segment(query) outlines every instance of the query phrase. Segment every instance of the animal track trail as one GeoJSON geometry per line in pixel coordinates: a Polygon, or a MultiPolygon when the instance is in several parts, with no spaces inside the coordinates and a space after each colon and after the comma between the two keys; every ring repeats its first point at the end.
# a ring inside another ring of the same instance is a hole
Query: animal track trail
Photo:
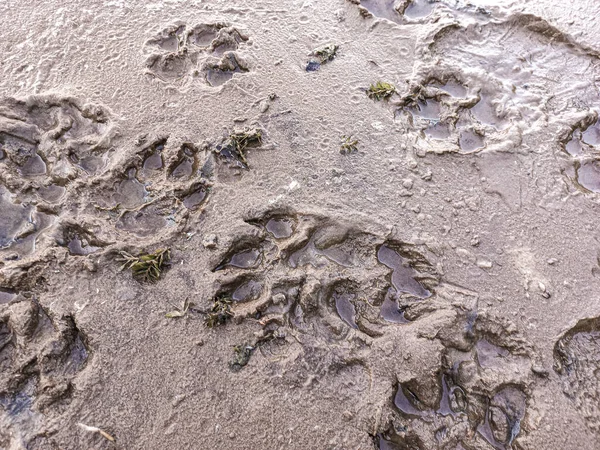
{"type": "Polygon", "coordinates": [[[581,319],[574,327],[569,330],[556,342],[554,350],[555,370],[560,376],[562,383],[562,389],[565,395],[574,403],[576,408],[585,420],[589,428],[596,434],[600,434],[600,404],[598,400],[600,395],[600,317],[581,319]]]}
{"type": "Polygon", "coordinates": [[[17,294],[8,302],[0,304],[0,425],[0,444],[4,448],[25,448],[43,430],[45,410],[55,408],[62,408],[68,404],[75,388],[73,382],[78,373],[84,369],[89,357],[86,341],[71,317],[50,317],[35,299],[29,299],[17,294]]]}
{"type": "Polygon", "coordinates": [[[214,270],[218,287],[214,298],[231,298],[236,321],[247,319],[257,320],[263,333],[279,337],[260,344],[260,351],[268,360],[268,371],[286,375],[279,381],[309,388],[315,380],[339,378],[337,386],[343,386],[348,373],[355,373],[357,383],[342,394],[352,396],[361,407],[361,417],[380,448],[454,448],[458,445],[479,449],[508,449],[532,427],[527,420],[527,409],[533,407],[528,390],[537,380],[532,368],[536,356],[533,348],[509,321],[479,310],[477,294],[442,281],[422,248],[383,237],[371,226],[368,231],[320,216],[273,209],[246,222],[255,227],[254,233],[240,235],[221,256],[215,256],[214,270]],[[377,419],[373,416],[377,410],[385,412],[377,419]]]}
{"type": "Polygon", "coordinates": [[[149,74],[162,81],[180,88],[184,88],[190,85],[196,78],[201,78],[209,87],[218,87],[230,80],[236,74],[250,71],[248,62],[237,53],[238,49],[250,38],[236,28],[223,22],[201,24],[191,27],[183,23],[176,23],[166,28],[145,43],[144,52],[148,55],[146,59],[146,67],[149,74]]]}

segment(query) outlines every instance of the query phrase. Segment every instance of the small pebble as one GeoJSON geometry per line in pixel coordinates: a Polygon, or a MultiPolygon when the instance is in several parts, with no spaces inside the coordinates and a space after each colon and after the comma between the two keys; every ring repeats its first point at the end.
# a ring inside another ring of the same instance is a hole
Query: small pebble
{"type": "Polygon", "coordinates": [[[210,234],[205,236],[202,242],[203,246],[208,249],[213,249],[217,247],[217,244],[218,240],[216,235],[214,234],[210,234]]]}

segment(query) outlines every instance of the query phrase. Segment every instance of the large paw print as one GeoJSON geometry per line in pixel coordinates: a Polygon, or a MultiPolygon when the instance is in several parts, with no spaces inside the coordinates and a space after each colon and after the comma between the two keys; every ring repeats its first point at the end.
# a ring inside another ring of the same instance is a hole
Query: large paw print
{"type": "Polygon", "coordinates": [[[236,28],[224,23],[201,24],[194,27],[190,27],[182,23],[177,23],[165,29],[156,36],[146,42],[145,49],[147,54],[146,65],[148,72],[153,76],[167,83],[180,87],[185,87],[195,78],[200,77],[210,86],[220,86],[232,78],[235,73],[249,72],[249,65],[237,52],[240,45],[247,41],[248,37],[236,28]]]}
{"type": "Polygon", "coordinates": [[[0,218],[0,253],[5,261],[19,260],[32,255],[43,232],[51,228],[58,218],[58,208],[70,185],[76,185],[87,180],[103,171],[108,165],[112,156],[111,142],[114,132],[109,112],[99,105],[85,104],[71,97],[41,96],[37,95],[22,99],[6,99],[0,107],[0,207],[3,212],[0,218]]]}
{"type": "Polygon", "coordinates": [[[354,381],[348,395],[354,396],[368,431],[381,448],[454,448],[458,445],[506,449],[527,430],[526,411],[531,405],[527,392],[536,375],[532,372],[533,349],[516,331],[510,322],[493,317],[478,309],[477,293],[442,282],[425,249],[397,240],[382,237],[382,232],[366,231],[316,215],[291,213],[287,211],[269,211],[261,216],[246,221],[255,227],[255,232],[238,237],[224,254],[215,259],[214,269],[219,287],[213,297],[231,302],[234,320],[253,320],[263,329],[258,335],[276,337],[260,343],[261,352],[271,358],[270,370],[283,375],[284,382],[305,387],[326,376],[341,382],[351,376],[354,381]],[[383,417],[373,418],[383,410],[383,417]]]}
{"type": "Polygon", "coordinates": [[[28,299],[20,295],[12,294],[9,299],[7,295],[0,299],[0,441],[3,448],[27,448],[28,444],[41,430],[43,416],[46,409],[69,402],[73,389],[73,379],[85,366],[88,359],[88,351],[85,340],[71,317],[51,318],[35,299],[28,299]]]}

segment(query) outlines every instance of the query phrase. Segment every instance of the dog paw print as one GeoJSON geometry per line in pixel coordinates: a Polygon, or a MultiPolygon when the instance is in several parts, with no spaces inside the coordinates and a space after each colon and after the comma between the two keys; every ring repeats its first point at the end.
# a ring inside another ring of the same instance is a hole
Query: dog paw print
{"type": "Polygon", "coordinates": [[[411,444],[416,448],[435,448],[441,440],[448,449],[458,445],[491,445],[499,449],[508,448],[528,430],[526,411],[532,404],[527,392],[536,379],[532,369],[536,356],[533,348],[509,321],[479,311],[477,293],[444,282],[431,261],[435,256],[422,247],[387,237],[373,225],[362,227],[347,225],[323,216],[272,210],[247,221],[255,232],[239,235],[222,255],[215,255],[213,270],[217,287],[213,297],[227,304],[227,316],[222,323],[250,320],[260,326],[259,339],[250,349],[259,348],[269,361],[269,370],[286,374],[285,382],[306,387],[322,377],[342,378],[351,372],[357,381],[353,386],[356,403],[364,397],[385,411],[382,429],[373,436],[380,448],[399,448],[411,444]],[[394,393],[390,402],[390,385],[394,393]]]}
{"type": "Polygon", "coordinates": [[[3,213],[0,219],[0,254],[5,262],[25,259],[35,253],[42,235],[57,222],[60,208],[69,186],[85,182],[103,171],[109,165],[112,155],[111,141],[115,132],[108,110],[98,105],[84,103],[74,98],[45,95],[37,95],[22,99],[11,98],[4,101],[0,110],[0,203],[3,213]]]}
{"type": "Polygon", "coordinates": [[[210,86],[215,87],[222,85],[233,77],[235,73],[249,72],[249,65],[245,59],[239,55],[237,51],[241,45],[248,41],[248,37],[236,28],[225,23],[217,23],[201,24],[191,27],[183,23],[178,23],[171,25],[152,38],[147,41],[144,48],[147,54],[146,65],[149,74],[162,81],[178,87],[184,87],[190,84],[194,78],[202,78],[204,82],[210,86]]]}
{"type": "Polygon", "coordinates": [[[45,411],[50,408],[58,407],[69,402],[74,388],[74,380],[78,373],[84,369],[89,358],[89,351],[84,337],[71,317],[50,317],[35,299],[24,298],[21,294],[12,293],[11,297],[7,302],[0,301],[0,425],[0,441],[8,448],[26,448],[40,431],[45,411]]]}

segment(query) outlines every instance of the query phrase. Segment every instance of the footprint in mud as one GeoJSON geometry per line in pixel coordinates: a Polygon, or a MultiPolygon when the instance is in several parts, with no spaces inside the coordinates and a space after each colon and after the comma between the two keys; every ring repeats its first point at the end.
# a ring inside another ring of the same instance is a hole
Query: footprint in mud
{"type": "Polygon", "coordinates": [[[38,242],[57,221],[59,213],[57,209],[69,186],[89,179],[102,171],[109,163],[112,151],[111,142],[114,132],[109,112],[99,105],[87,104],[73,98],[48,95],[34,95],[23,99],[11,98],[4,100],[0,105],[0,203],[3,213],[0,219],[0,255],[4,261],[13,261],[29,257],[37,250],[38,242]]]}
{"type": "Polygon", "coordinates": [[[76,376],[85,366],[89,357],[89,351],[82,335],[71,317],[51,318],[35,299],[28,299],[19,294],[13,294],[9,301],[0,303],[0,444],[5,448],[29,448],[28,444],[42,431],[44,413],[47,409],[62,406],[69,402],[74,388],[73,381],[76,376]]]}
{"type": "Polygon", "coordinates": [[[600,318],[587,318],[579,321],[576,326],[569,330],[556,342],[554,350],[555,370],[561,378],[563,391],[566,396],[573,401],[577,409],[585,420],[589,428],[597,434],[600,434],[600,403],[599,399],[600,391],[600,318]]]}
{"type": "Polygon", "coordinates": [[[250,318],[262,328],[260,350],[270,361],[270,370],[287,375],[282,380],[297,385],[310,386],[311,380],[331,377],[350,364],[362,367],[370,376],[371,383],[362,387],[355,401],[369,411],[367,404],[389,405],[390,382],[395,384],[392,406],[386,410],[386,427],[374,435],[378,448],[455,448],[459,445],[508,450],[526,431],[526,412],[531,403],[526,393],[534,378],[532,370],[533,349],[509,321],[493,317],[477,310],[477,295],[470,291],[442,283],[425,249],[383,237],[383,233],[337,222],[322,216],[274,210],[246,221],[254,231],[239,236],[224,253],[215,256],[213,269],[218,286],[214,298],[230,298],[235,321],[250,318]],[[418,347],[417,358],[409,357],[412,345],[418,347]]]}
{"type": "Polygon", "coordinates": [[[202,77],[205,83],[213,87],[219,86],[230,80],[236,73],[249,72],[249,64],[236,52],[249,38],[236,28],[224,23],[214,23],[200,24],[194,27],[178,22],[166,28],[145,43],[144,51],[147,55],[146,64],[148,73],[154,77],[166,83],[182,88],[187,86],[197,77],[202,77]]]}
{"type": "Polygon", "coordinates": [[[569,155],[573,165],[573,170],[570,174],[573,182],[575,186],[586,192],[600,193],[600,122],[597,118],[597,112],[591,112],[581,125],[576,128],[570,133],[564,146],[565,153],[569,155]]]}

